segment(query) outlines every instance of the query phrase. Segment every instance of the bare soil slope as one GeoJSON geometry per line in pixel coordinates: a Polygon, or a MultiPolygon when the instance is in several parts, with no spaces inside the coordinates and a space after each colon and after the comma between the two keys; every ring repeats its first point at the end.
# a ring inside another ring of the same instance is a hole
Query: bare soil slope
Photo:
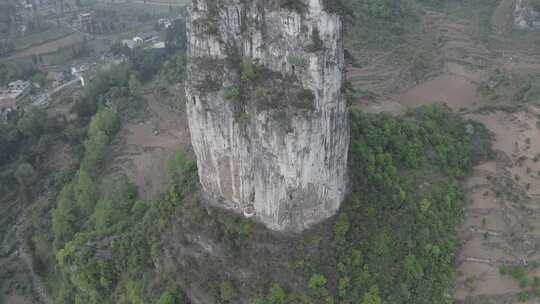
{"type": "Polygon", "coordinates": [[[189,153],[191,149],[187,118],[183,109],[183,87],[171,88],[172,95],[164,97],[151,87],[147,89],[144,96],[145,102],[145,112],[144,117],[123,124],[122,130],[117,136],[118,140],[112,148],[113,158],[110,170],[113,173],[126,175],[138,186],[140,198],[147,200],[154,199],[165,190],[168,184],[168,179],[166,173],[166,162],[179,149],[189,153]]]}

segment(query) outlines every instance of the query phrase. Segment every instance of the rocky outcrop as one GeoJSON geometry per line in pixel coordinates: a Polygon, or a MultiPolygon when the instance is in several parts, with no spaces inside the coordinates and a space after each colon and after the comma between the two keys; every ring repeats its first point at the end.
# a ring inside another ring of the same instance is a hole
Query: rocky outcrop
{"type": "Polygon", "coordinates": [[[349,142],[348,109],[342,93],[344,69],[342,26],[340,17],[326,11],[322,0],[192,0],[189,6],[188,29],[188,54],[187,109],[192,141],[197,158],[200,179],[207,201],[220,207],[255,217],[271,229],[283,231],[300,231],[335,214],[346,192],[348,146],[349,142]]]}

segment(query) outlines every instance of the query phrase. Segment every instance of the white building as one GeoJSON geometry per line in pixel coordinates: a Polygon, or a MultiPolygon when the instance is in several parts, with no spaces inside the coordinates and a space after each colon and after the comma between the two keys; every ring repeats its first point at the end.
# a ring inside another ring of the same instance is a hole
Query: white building
{"type": "Polygon", "coordinates": [[[71,67],[71,74],[75,77],[76,77],[81,74],[88,70],[88,65],[86,64],[83,64],[79,65],[75,65],[71,67]]]}
{"type": "Polygon", "coordinates": [[[86,64],[82,64],[80,65],[72,66],[71,69],[71,73],[74,77],[79,79],[83,88],[85,85],[85,81],[84,76],[85,72],[89,69],[89,66],[86,64]]]}
{"type": "Polygon", "coordinates": [[[78,16],[78,20],[77,20],[79,28],[84,31],[89,32],[93,32],[93,17],[91,13],[80,13],[78,16]]]}
{"type": "Polygon", "coordinates": [[[146,32],[137,34],[134,38],[133,36],[133,41],[134,41],[139,45],[152,43],[157,41],[160,37],[159,33],[155,32],[156,31],[152,31],[150,32],[146,32]]]}
{"type": "Polygon", "coordinates": [[[151,48],[154,49],[164,49],[165,47],[165,42],[161,41],[162,42],[157,42],[152,45],[151,48]]]}
{"type": "Polygon", "coordinates": [[[130,49],[133,49],[137,47],[137,42],[133,40],[122,40],[122,44],[130,49]]]}
{"type": "Polygon", "coordinates": [[[21,80],[17,80],[8,84],[8,91],[10,91],[12,93],[17,93],[20,95],[28,93],[28,92],[30,89],[30,82],[21,80]]]}
{"type": "Polygon", "coordinates": [[[166,29],[170,28],[172,25],[172,23],[170,19],[163,18],[158,20],[158,25],[163,28],[166,29]]]}
{"type": "Polygon", "coordinates": [[[7,88],[3,89],[0,89],[0,115],[2,119],[5,119],[6,115],[13,110],[17,109],[17,100],[23,97],[30,92],[31,86],[30,82],[21,80],[17,80],[8,84],[7,88]]]}

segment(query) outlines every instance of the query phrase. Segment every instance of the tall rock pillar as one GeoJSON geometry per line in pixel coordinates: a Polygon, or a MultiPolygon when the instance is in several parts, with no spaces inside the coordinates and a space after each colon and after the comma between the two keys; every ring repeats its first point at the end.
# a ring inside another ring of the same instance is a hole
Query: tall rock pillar
{"type": "Polygon", "coordinates": [[[346,194],[347,174],[347,158],[349,142],[348,108],[342,92],[344,77],[343,25],[340,17],[325,10],[322,0],[192,0],[189,6],[188,28],[187,109],[193,147],[197,157],[200,180],[207,200],[216,206],[254,217],[271,229],[282,231],[300,231],[335,214],[346,194]]]}

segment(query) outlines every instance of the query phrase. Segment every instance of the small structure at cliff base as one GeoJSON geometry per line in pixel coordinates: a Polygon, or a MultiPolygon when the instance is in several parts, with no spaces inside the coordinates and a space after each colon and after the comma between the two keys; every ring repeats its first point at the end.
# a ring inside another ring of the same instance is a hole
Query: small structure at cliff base
{"type": "Polygon", "coordinates": [[[206,200],[211,204],[242,214],[248,209],[250,215],[273,230],[299,232],[336,214],[346,193],[347,175],[347,160],[349,141],[348,108],[342,92],[344,73],[343,27],[341,17],[325,9],[324,0],[192,0],[189,6],[188,28],[187,109],[193,147],[197,157],[200,180],[206,200]]]}

